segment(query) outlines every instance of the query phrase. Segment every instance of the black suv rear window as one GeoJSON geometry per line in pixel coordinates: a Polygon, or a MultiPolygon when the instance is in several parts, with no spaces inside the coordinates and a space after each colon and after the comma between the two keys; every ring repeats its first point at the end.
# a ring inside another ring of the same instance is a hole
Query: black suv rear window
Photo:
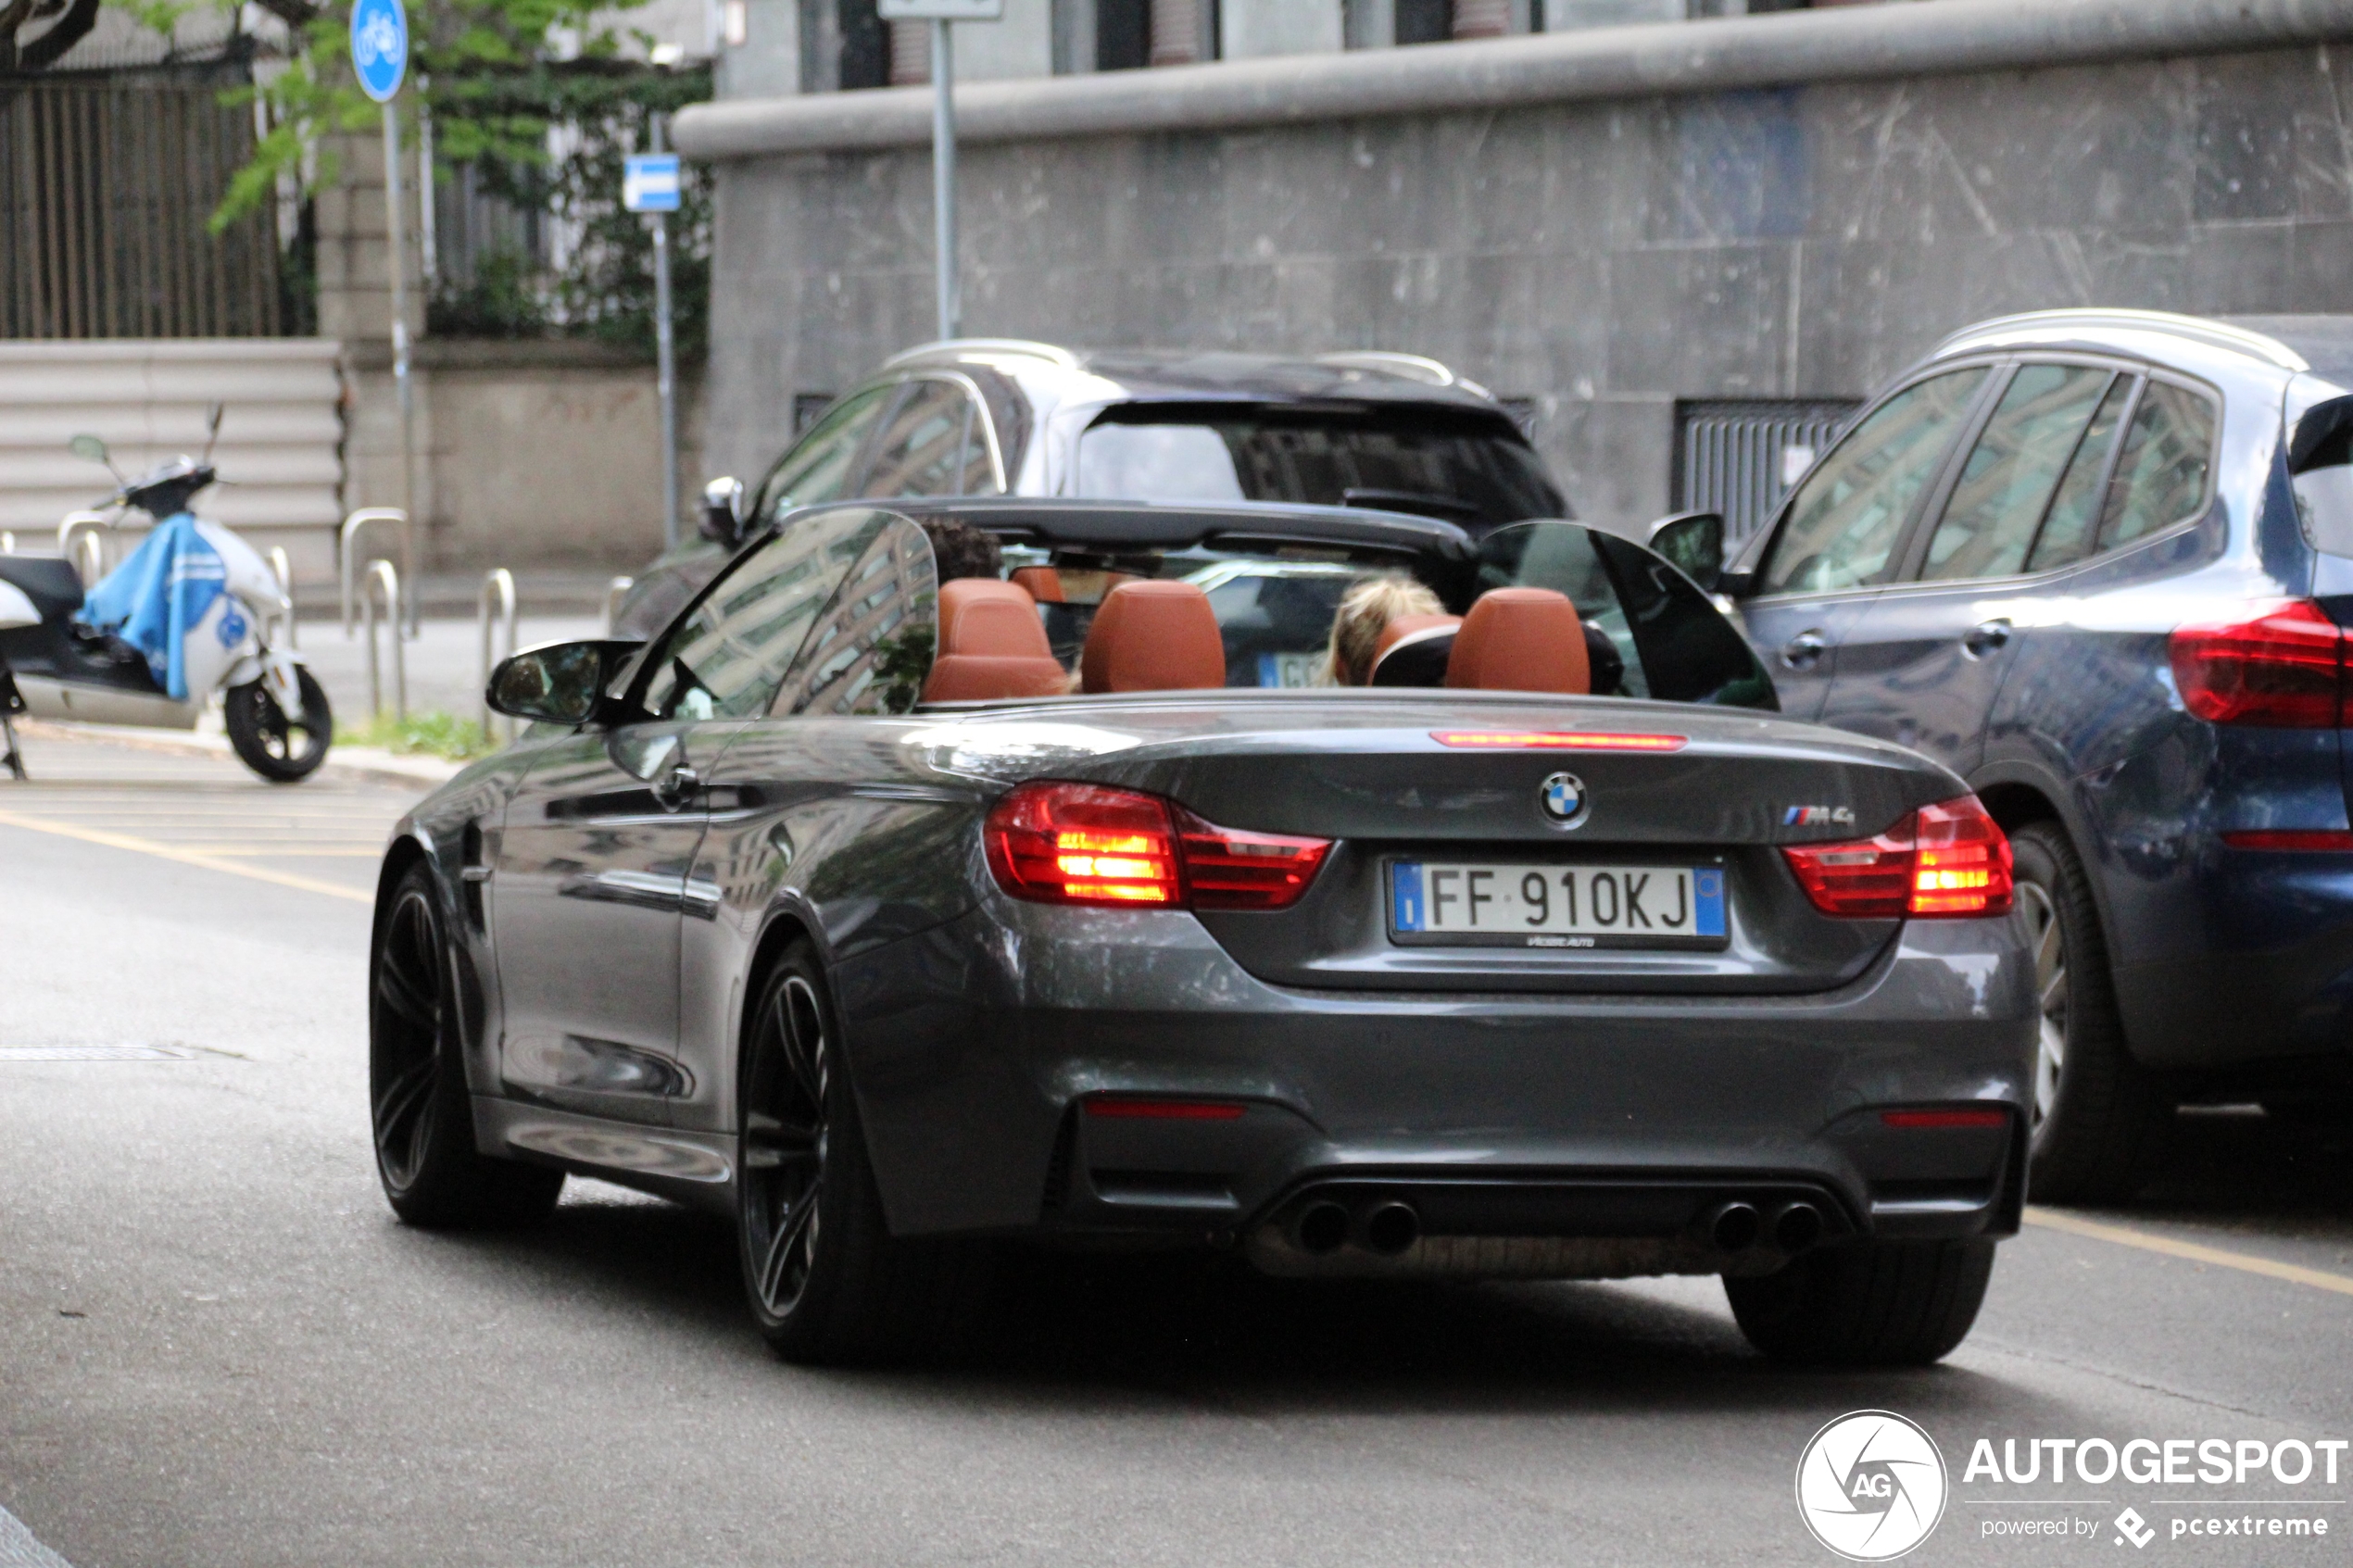
{"type": "Polygon", "coordinates": [[[1203,502],[1247,500],[1354,506],[1428,516],[1457,523],[1476,536],[1508,521],[1566,516],[1566,503],[1532,450],[1504,418],[1443,408],[1278,408],[1225,404],[1139,404],[1108,409],[1081,437],[1076,494],[1092,498],[1203,502]]]}

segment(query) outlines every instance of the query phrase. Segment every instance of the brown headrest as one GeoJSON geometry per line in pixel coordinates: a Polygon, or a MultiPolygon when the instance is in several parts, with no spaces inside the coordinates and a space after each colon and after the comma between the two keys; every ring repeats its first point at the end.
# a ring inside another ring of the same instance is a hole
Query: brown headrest
{"type": "Polygon", "coordinates": [[[1084,691],[1092,693],[1223,687],[1227,676],[1221,633],[1204,591],[1193,584],[1176,580],[1138,580],[1119,583],[1103,600],[1089,629],[1081,660],[1084,691]]]}
{"type": "Polygon", "coordinates": [[[1031,566],[1017,569],[1009,575],[1012,583],[1019,585],[1038,604],[1066,602],[1059,572],[1051,567],[1031,566]]]}
{"type": "Polygon", "coordinates": [[[1377,638],[1374,654],[1367,670],[1367,684],[1419,684],[1437,685],[1442,684],[1452,643],[1463,621],[1460,617],[1440,614],[1413,614],[1394,618],[1377,638]],[[1417,664],[1412,679],[1400,679],[1404,662],[1417,664]],[[1394,654],[1400,662],[1385,680],[1381,673],[1394,654]]]}
{"type": "Polygon", "coordinates": [[[1021,586],[991,579],[956,579],[940,585],[937,651],[922,694],[925,701],[984,700],[1055,695],[1066,689],[1067,675],[1051,653],[1033,599],[1021,586]]]}
{"type": "Polygon", "coordinates": [[[1585,695],[1590,691],[1589,658],[1581,622],[1568,597],[1550,589],[1512,587],[1493,589],[1476,601],[1455,637],[1445,681],[1448,687],[1585,695]]]}

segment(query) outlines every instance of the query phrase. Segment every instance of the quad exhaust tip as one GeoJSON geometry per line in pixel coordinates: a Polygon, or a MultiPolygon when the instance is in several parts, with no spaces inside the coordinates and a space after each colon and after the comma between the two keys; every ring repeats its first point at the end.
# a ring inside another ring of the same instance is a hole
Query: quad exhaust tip
{"type": "Polygon", "coordinates": [[[1815,1205],[1803,1201],[1792,1201],[1780,1206],[1772,1217],[1771,1233],[1775,1244],[1783,1251],[1793,1254],[1808,1249],[1820,1240],[1826,1228],[1823,1215],[1815,1205]]]}
{"type": "Polygon", "coordinates": [[[1326,1200],[1309,1204],[1300,1214],[1294,1223],[1294,1240],[1301,1249],[1314,1256],[1327,1256],[1338,1250],[1347,1239],[1350,1216],[1340,1203],[1326,1200]]]}
{"type": "Polygon", "coordinates": [[[1376,1204],[1365,1214],[1363,1226],[1363,1242],[1368,1250],[1383,1256],[1397,1256],[1408,1250],[1419,1237],[1419,1216],[1411,1206],[1397,1200],[1376,1204]]]}
{"type": "Polygon", "coordinates": [[[1740,1252],[1753,1246],[1762,1233],[1764,1220],[1755,1207],[1746,1202],[1735,1200],[1719,1204],[1709,1215],[1706,1224],[1708,1236],[1718,1249],[1727,1252],[1740,1252]]]}

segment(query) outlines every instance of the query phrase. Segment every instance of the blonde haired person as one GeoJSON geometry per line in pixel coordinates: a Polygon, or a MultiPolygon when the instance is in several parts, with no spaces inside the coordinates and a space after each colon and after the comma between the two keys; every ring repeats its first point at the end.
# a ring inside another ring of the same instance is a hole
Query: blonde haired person
{"type": "Polygon", "coordinates": [[[1363,578],[1353,583],[1341,597],[1334,618],[1326,659],[1316,673],[1318,684],[1361,686],[1369,684],[1377,646],[1381,633],[1400,616],[1444,614],[1443,606],[1432,591],[1403,574],[1390,573],[1363,578]]]}

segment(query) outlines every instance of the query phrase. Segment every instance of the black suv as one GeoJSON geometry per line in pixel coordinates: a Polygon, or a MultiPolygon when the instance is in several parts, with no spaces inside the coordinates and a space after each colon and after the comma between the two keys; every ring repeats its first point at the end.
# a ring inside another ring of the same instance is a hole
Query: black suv
{"type": "Polygon", "coordinates": [[[615,634],[642,637],[660,628],[748,537],[765,532],[794,508],[849,497],[1055,496],[1154,501],[1315,503],[1419,514],[1458,524],[1476,537],[1507,521],[1568,516],[1564,498],[1509,414],[1491,394],[1433,360],[1403,354],[1356,351],[1297,359],[1255,355],[1129,350],[1078,352],[1027,341],[962,339],[926,345],[900,355],[838,400],[749,489],[733,477],[709,483],[699,535],[669,550],[648,569],[619,608],[615,634]]]}

